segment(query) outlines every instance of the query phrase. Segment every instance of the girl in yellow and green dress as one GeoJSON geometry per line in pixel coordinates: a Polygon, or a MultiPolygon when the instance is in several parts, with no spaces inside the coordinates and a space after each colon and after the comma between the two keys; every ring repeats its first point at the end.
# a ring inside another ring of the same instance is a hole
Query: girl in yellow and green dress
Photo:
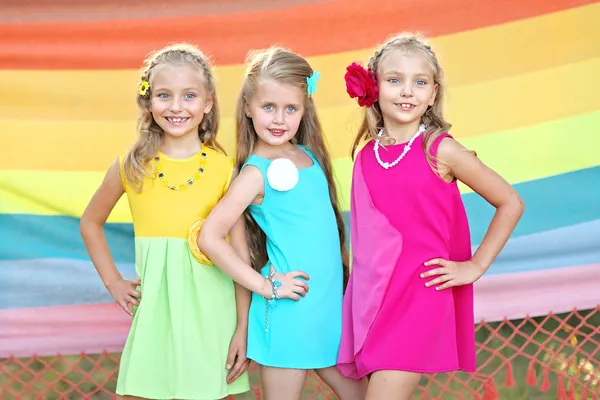
{"type": "MultiPolygon", "coordinates": [[[[137,99],[141,112],[138,124],[140,137],[128,153],[115,160],[81,218],[81,233],[91,258],[104,284],[117,303],[134,318],[122,355],[116,393],[124,398],[215,400],[249,390],[246,354],[247,320],[250,296],[248,291],[237,285],[196,248],[195,239],[204,219],[224,194],[235,174],[233,160],[224,155],[216,140],[219,115],[211,66],[202,52],[192,45],[170,45],[149,55],[142,70],[137,99]],[[123,193],[126,193],[132,215],[135,238],[135,265],[137,280],[124,280],[113,262],[102,227],[123,193]]],[[[230,242],[241,257],[249,258],[242,220],[230,233],[230,242]]]]}

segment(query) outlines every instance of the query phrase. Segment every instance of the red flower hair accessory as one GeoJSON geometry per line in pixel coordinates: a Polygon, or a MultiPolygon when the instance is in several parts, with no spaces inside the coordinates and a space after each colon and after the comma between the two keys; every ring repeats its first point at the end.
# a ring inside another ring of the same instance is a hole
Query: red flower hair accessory
{"type": "Polygon", "coordinates": [[[375,75],[372,71],[366,69],[361,65],[355,62],[347,67],[347,71],[345,75],[346,89],[351,98],[357,98],[358,103],[361,107],[372,106],[378,98],[378,88],[375,75]]]}

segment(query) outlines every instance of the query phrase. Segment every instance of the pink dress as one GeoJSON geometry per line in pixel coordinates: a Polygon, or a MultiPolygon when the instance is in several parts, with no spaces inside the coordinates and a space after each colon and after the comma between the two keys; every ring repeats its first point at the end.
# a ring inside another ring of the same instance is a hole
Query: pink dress
{"type": "MultiPolygon", "coordinates": [[[[347,377],[359,379],[377,370],[396,370],[426,373],[434,373],[460,370],[475,371],[475,341],[472,285],[437,291],[432,287],[427,288],[419,274],[435,267],[423,267],[427,260],[438,257],[456,261],[465,261],[471,258],[470,234],[466,213],[456,182],[446,183],[433,172],[425,158],[422,135],[416,139],[407,155],[395,166],[386,170],[379,165],[373,152],[374,142],[368,143],[358,154],[354,165],[351,200],[351,241],[353,257],[352,270],[343,306],[343,327],[337,368],[347,377]]],[[[392,162],[402,153],[404,143],[379,149],[382,161],[392,162]]],[[[434,156],[440,143],[447,134],[437,139],[430,150],[434,156]]]]}

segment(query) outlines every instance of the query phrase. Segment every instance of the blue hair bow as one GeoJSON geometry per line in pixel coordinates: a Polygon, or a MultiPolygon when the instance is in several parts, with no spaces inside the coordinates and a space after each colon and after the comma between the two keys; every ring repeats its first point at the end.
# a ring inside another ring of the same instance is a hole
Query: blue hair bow
{"type": "Polygon", "coordinates": [[[309,97],[310,97],[316,92],[317,86],[317,81],[320,76],[320,74],[318,71],[314,71],[312,75],[311,76],[306,78],[307,86],[307,92],[309,97]]]}

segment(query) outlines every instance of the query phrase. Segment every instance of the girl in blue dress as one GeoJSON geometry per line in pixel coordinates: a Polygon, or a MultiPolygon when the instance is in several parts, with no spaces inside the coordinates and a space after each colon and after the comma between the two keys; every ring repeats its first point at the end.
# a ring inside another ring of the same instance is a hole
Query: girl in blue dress
{"type": "Polygon", "coordinates": [[[227,193],[211,213],[200,233],[198,245],[216,265],[238,282],[253,292],[249,314],[247,356],[261,366],[264,397],[268,400],[299,400],[301,396],[307,370],[314,369],[342,400],[364,399],[366,382],[345,378],[335,369],[341,336],[345,248],[345,229],[338,203],[330,159],[312,98],[318,76],[305,59],[294,53],[278,47],[251,54],[238,104],[237,115],[237,165],[240,171],[227,193]],[[236,223],[241,223],[244,212],[250,258],[235,252],[227,242],[226,236],[236,223]]]}

